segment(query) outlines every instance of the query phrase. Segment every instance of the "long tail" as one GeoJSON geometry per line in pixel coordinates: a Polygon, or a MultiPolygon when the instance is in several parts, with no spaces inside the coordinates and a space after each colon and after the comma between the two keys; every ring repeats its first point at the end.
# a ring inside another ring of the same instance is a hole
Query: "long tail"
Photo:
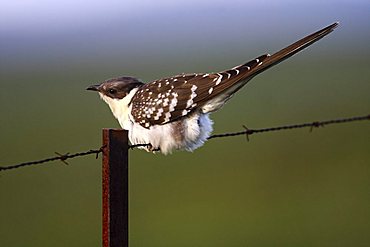
{"type": "Polygon", "coordinates": [[[309,35],[302,39],[296,42],[277,52],[270,56],[267,55],[260,66],[256,66],[255,70],[253,71],[252,69],[251,73],[254,73],[254,75],[258,74],[271,67],[283,61],[316,42],[324,37],[333,31],[339,24],[340,23],[336,22],[310,35],[309,35]]]}
{"type": "Polygon", "coordinates": [[[300,40],[273,54],[274,55],[265,54],[254,59],[244,64],[240,65],[228,70],[215,74],[216,77],[220,76],[222,80],[221,80],[219,84],[214,87],[214,94],[221,94],[226,93],[223,98],[227,98],[234,93],[244,86],[247,82],[260,73],[292,56],[302,50],[324,37],[333,31],[340,23],[336,22],[312,34],[311,34],[300,40]]]}
{"type": "MultiPolygon", "coordinates": [[[[236,92],[244,86],[247,82],[260,73],[292,56],[302,50],[331,33],[339,24],[336,22],[302,39],[271,55],[267,54],[260,56],[246,63],[221,72],[196,76],[189,80],[186,87],[195,86],[196,91],[194,91],[196,96],[194,99],[195,105],[203,105],[202,112],[211,112],[218,109],[236,92]]],[[[183,102],[187,102],[185,98],[183,102]]]]}

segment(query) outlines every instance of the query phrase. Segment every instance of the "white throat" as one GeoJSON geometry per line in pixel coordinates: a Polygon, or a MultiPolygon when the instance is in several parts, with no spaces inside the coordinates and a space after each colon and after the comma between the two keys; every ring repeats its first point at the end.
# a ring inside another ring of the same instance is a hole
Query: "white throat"
{"type": "Polygon", "coordinates": [[[104,95],[105,94],[99,93],[99,94],[102,99],[108,104],[113,114],[120,124],[123,129],[129,130],[132,124],[129,118],[130,110],[131,110],[129,106],[130,103],[133,97],[138,90],[138,88],[135,88],[130,91],[130,93],[123,98],[121,99],[114,99],[104,95]]]}

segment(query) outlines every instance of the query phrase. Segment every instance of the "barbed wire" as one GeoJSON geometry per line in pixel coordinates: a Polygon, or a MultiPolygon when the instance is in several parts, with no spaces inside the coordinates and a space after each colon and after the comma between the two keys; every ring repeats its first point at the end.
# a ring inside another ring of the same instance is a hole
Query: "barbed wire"
{"type": "Polygon", "coordinates": [[[99,155],[99,153],[103,152],[104,146],[103,146],[99,149],[91,150],[83,152],[80,152],[72,154],[67,153],[65,154],[61,154],[57,152],[54,153],[58,155],[56,156],[35,161],[31,161],[9,166],[0,166],[0,171],[15,169],[22,167],[41,164],[48,162],[59,160],[63,162],[64,164],[69,165],[66,161],[68,159],[72,159],[72,158],[95,154],[97,159],[99,155]]]}
{"type": "MultiPolygon", "coordinates": [[[[243,125],[245,131],[233,132],[220,134],[216,134],[209,137],[208,140],[216,138],[232,137],[235,136],[245,135],[249,142],[249,136],[253,134],[285,130],[289,130],[303,128],[310,128],[310,133],[315,128],[322,127],[328,125],[344,123],[353,122],[357,121],[370,120],[370,114],[363,116],[357,116],[348,118],[344,118],[322,121],[317,121],[306,123],[287,125],[266,128],[254,129],[250,129],[243,125]]],[[[98,149],[92,149],[88,151],[71,154],[70,153],[62,154],[55,152],[57,156],[52,157],[34,161],[25,162],[13,165],[4,166],[0,166],[0,172],[2,171],[20,168],[26,166],[37,165],[53,161],[59,160],[68,166],[67,159],[95,154],[97,159],[100,153],[104,152],[105,146],[103,146],[98,149]]],[[[139,147],[144,147],[152,145],[150,144],[137,144],[133,145],[129,145],[129,148],[132,149],[139,147]]]]}
{"type": "Polygon", "coordinates": [[[370,120],[370,113],[369,115],[363,116],[358,116],[347,118],[336,119],[332,120],[320,121],[316,121],[308,123],[296,124],[273,127],[257,129],[251,129],[247,128],[244,124],[243,126],[245,130],[243,131],[230,133],[226,133],[213,135],[208,138],[209,139],[224,137],[228,137],[242,135],[246,135],[248,141],[250,135],[257,133],[269,132],[276,131],[287,130],[303,128],[310,128],[311,133],[314,128],[323,127],[327,125],[343,123],[352,122],[357,121],[370,120]]]}

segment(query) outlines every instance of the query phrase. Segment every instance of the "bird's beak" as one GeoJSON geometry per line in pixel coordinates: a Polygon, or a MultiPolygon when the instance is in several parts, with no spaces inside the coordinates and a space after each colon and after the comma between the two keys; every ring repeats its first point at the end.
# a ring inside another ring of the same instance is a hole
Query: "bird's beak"
{"type": "Polygon", "coordinates": [[[92,85],[85,89],[88,90],[95,91],[99,91],[99,86],[101,85],[96,84],[98,85],[92,85]]]}

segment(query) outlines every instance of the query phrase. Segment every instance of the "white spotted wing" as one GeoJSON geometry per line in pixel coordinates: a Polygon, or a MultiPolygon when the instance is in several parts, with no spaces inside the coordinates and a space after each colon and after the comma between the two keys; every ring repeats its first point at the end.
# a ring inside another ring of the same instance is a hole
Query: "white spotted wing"
{"type": "Polygon", "coordinates": [[[247,63],[236,67],[232,69],[218,73],[202,74],[191,74],[179,75],[169,78],[160,79],[146,84],[140,88],[131,101],[132,107],[131,113],[135,120],[143,127],[148,128],[153,125],[160,125],[168,123],[187,115],[205,104],[222,93],[224,91],[241,81],[244,81],[253,75],[254,68],[262,64],[263,60],[269,55],[264,55],[247,63]]]}

